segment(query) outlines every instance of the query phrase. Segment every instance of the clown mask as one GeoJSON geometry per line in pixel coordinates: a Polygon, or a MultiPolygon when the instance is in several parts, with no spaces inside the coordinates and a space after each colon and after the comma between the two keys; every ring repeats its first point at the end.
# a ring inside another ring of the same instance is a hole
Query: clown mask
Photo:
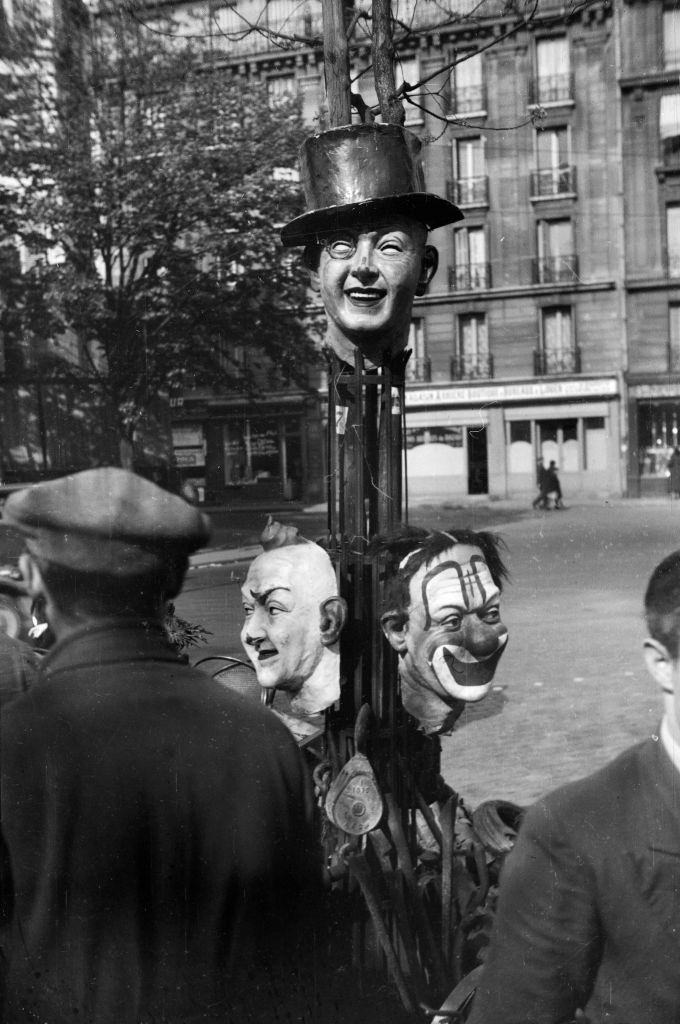
{"type": "Polygon", "coordinates": [[[416,718],[426,732],[448,732],[462,711],[463,703],[481,701],[489,691],[498,662],[507,642],[508,633],[500,618],[500,590],[493,580],[481,549],[467,544],[456,544],[420,568],[409,582],[410,602],[406,621],[396,613],[388,612],[383,618],[383,629],[392,647],[399,652],[403,705],[416,718]]]}

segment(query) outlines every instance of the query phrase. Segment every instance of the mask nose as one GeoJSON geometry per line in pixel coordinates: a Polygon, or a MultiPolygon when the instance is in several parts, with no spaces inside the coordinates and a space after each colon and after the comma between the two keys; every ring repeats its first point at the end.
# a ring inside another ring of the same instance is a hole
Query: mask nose
{"type": "Polygon", "coordinates": [[[361,240],[358,244],[356,252],[352,263],[351,274],[364,286],[374,282],[378,275],[378,272],[373,261],[373,246],[369,240],[361,240]]]}
{"type": "Polygon", "coordinates": [[[493,654],[498,648],[507,632],[506,628],[500,623],[491,626],[475,617],[467,619],[463,633],[462,645],[476,658],[481,660],[493,654]]]}

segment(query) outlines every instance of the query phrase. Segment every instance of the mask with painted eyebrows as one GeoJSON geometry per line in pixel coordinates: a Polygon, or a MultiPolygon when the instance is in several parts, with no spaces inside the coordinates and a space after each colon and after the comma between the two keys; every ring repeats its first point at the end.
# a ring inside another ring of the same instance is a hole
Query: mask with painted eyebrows
{"type": "MultiPolygon", "coordinates": [[[[409,604],[407,618],[396,609],[383,614],[383,630],[392,647],[399,652],[402,701],[406,710],[416,718],[425,732],[449,732],[462,712],[465,703],[480,701],[487,695],[499,660],[507,643],[508,633],[500,618],[500,589],[494,581],[482,551],[475,544],[461,543],[452,538],[452,545],[420,566],[409,581],[409,604]]],[[[415,551],[401,562],[402,570],[415,551]]]]}

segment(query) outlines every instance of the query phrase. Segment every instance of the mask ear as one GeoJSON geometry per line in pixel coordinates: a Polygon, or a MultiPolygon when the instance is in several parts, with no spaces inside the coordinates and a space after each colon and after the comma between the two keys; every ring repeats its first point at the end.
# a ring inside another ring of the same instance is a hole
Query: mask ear
{"type": "Polygon", "coordinates": [[[20,555],[19,562],[19,568],[25,585],[30,597],[34,600],[41,596],[46,596],[46,593],[40,569],[30,554],[25,552],[20,555]]]}
{"type": "Polygon", "coordinates": [[[408,617],[403,612],[399,612],[392,610],[383,614],[380,621],[383,632],[389,643],[392,648],[399,653],[404,653],[406,650],[406,636],[408,628],[408,617]]]}
{"type": "Polygon", "coordinates": [[[666,695],[673,695],[675,691],[673,676],[674,663],[666,647],[658,641],[652,638],[647,638],[643,643],[645,662],[649,672],[666,695]]]}
{"type": "Polygon", "coordinates": [[[318,273],[320,256],[320,246],[311,244],[305,247],[303,254],[303,262],[309,273],[309,284],[312,291],[319,293],[321,289],[320,284],[320,278],[318,273]]]}
{"type": "Polygon", "coordinates": [[[331,646],[337,641],[347,619],[347,605],[344,599],[338,596],[334,596],[323,601],[320,606],[321,618],[320,628],[321,634],[321,642],[323,646],[331,646]]]}
{"type": "Polygon", "coordinates": [[[428,244],[425,248],[422,260],[420,274],[415,293],[418,297],[426,293],[428,286],[438,267],[438,252],[436,248],[428,244]]]}

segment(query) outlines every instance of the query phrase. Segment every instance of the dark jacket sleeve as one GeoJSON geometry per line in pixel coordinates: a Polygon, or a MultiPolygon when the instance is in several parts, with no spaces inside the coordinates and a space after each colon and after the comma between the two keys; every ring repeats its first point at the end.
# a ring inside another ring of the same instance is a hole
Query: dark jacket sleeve
{"type": "Polygon", "coordinates": [[[585,1007],[592,989],[601,953],[594,875],[579,847],[578,821],[570,827],[561,821],[559,800],[538,803],[528,814],[515,847],[508,859],[501,877],[499,902],[494,935],[475,1000],[469,1024],[554,1024],[571,1018],[577,1009],[585,1007]]]}

